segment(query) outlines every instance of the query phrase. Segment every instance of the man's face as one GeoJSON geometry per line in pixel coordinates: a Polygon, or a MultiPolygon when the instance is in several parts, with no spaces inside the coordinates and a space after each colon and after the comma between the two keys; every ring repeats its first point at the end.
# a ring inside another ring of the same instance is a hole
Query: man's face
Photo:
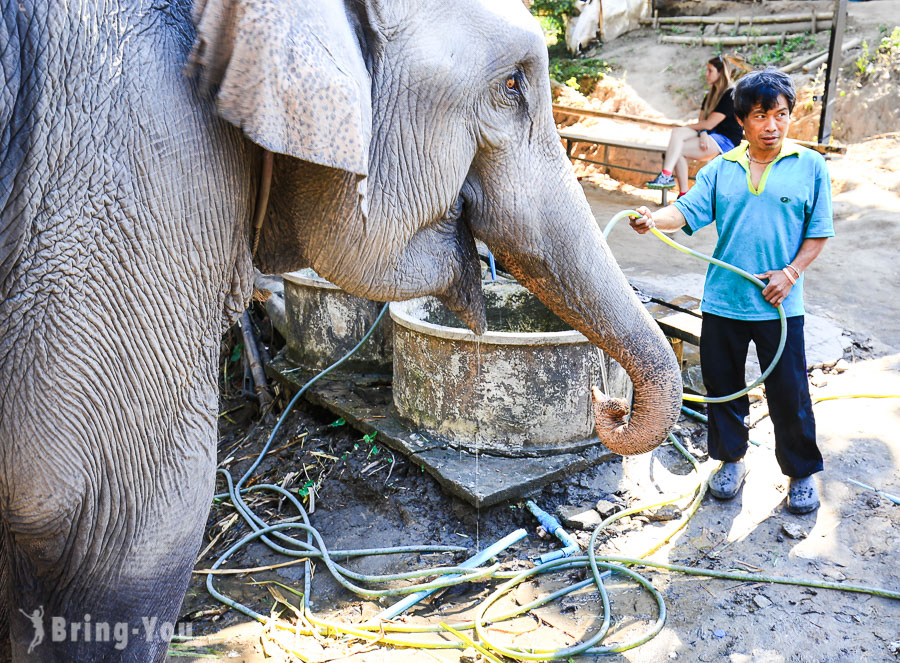
{"type": "Polygon", "coordinates": [[[761,103],[753,107],[747,117],[742,120],[737,118],[744,130],[744,134],[754,152],[778,152],[790,125],[790,113],[787,101],[783,95],[779,95],[774,107],[768,110],[763,110],[761,103]]]}

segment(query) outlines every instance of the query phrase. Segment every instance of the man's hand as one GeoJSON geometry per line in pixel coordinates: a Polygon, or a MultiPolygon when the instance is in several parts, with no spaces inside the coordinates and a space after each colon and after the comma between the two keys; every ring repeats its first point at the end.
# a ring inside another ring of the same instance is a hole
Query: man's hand
{"type": "Polygon", "coordinates": [[[792,285],[782,270],[770,270],[763,273],[753,275],[758,278],[769,282],[761,292],[766,301],[775,307],[783,303],[792,289],[792,285]]]}
{"type": "Polygon", "coordinates": [[[634,210],[643,216],[636,218],[630,218],[629,223],[632,228],[639,234],[645,234],[655,227],[655,224],[650,210],[645,206],[640,206],[634,210]]]}

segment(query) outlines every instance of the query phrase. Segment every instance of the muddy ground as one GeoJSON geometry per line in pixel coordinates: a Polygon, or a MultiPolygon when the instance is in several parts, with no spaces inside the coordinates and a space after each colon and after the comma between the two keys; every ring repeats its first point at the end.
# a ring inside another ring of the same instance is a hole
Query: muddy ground
{"type": "MultiPolygon", "coordinates": [[[[816,406],[819,442],[827,468],[820,476],[822,506],[814,515],[794,516],[784,510],[786,481],[775,464],[765,402],[754,403],[750,473],[740,496],[727,504],[706,496],[695,516],[651,559],[691,567],[804,578],[840,584],[869,585],[900,591],[900,506],[847,480],[853,479],[900,496],[900,399],[825,400],[816,406]]],[[[447,495],[423,469],[335,420],[335,416],[302,403],[287,418],[269,456],[255,474],[257,482],[283,483],[314,509],[310,519],[332,549],[423,543],[465,546],[459,554],[359,558],[347,565],[363,573],[388,573],[460,561],[516,529],[525,527],[530,535],[499,558],[504,569],[528,568],[533,557],[559,545],[536,537],[536,522],[519,501],[479,510],[447,495]]],[[[606,658],[637,663],[669,660],[751,662],[897,661],[900,656],[900,602],[863,594],[644,570],[665,601],[667,618],[661,633],[640,647],[606,658]]],[[[890,136],[852,142],[846,155],[831,160],[837,235],[811,269],[806,287],[810,312],[827,317],[853,340],[842,364],[816,377],[813,397],[855,394],[900,394],[900,309],[893,291],[900,280],[894,252],[900,237],[900,137],[890,136]]],[[[181,612],[196,639],[173,647],[172,655],[186,660],[403,662],[475,660],[473,651],[402,649],[350,640],[285,637],[216,602],[205,590],[205,576],[197,574],[181,612]]],[[[549,511],[576,506],[599,520],[593,506],[614,510],[684,493],[694,480],[691,467],[668,443],[650,454],[602,464],[527,496],[549,511]]],[[[259,418],[252,401],[241,395],[239,340],[230,335],[225,342],[219,461],[235,478],[243,474],[273,427],[259,418]]],[[[504,625],[497,639],[521,647],[563,647],[596,632],[601,617],[597,592],[587,589],[504,625]]],[[[610,245],[628,277],[678,295],[702,277],[704,266],[623,228],[611,236],[610,245]]],[[[679,61],[657,46],[651,30],[605,46],[637,97],[672,119],[687,119],[690,100],[670,82],[660,84],[647,58],[615,53],[648,53],[667,62],[679,61]]],[[[290,622],[296,619],[263,582],[273,580],[302,592],[302,565],[217,578],[217,587],[264,615],[280,611],[290,622]]],[[[608,583],[614,624],[605,644],[626,641],[654,623],[656,603],[633,583],[614,576],[608,583]]],[[[678,521],[656,521],[637,514],[615,522],[598,537],[598,554],[640,556],[674,529],[678,521]]],[[[392,602],[364,601],[334,583],[321,565],[316,565],[311,606],[316,615],[344,623],[362,622],[392,602]]],[[[449,591],[407,613],[406,623],[461,621],[498,583],[487,582],[449,591]]],[[[658,196],[583,170],[585,191],[600,223],[618,210],[658,202],[658,196]]],[[[249,531],[226,502],[215,504],[197,569],[209,568],[232,543],[249,531]]],[[[851,4],[851,16],[871,12],[850,26],[875,34],[900,5],[886,0],[851,4]]],[[[521,585],[506,600],[508,605],[524,603],[564,582],[585,578],[583,569],[521,585]]],[[[684,419],[675,432],[701,463],[701,476],[711,471],[703,426],[684,419]]],[[[235,569],[284,563],[287,559],[253,543],[226,564],[235,569]]],[[[297,515],[287,503],[256,497],[251,504],[270,521],[297,515]]],[[[258,332],[273,355],[280,343],[261,314],[257,313],[258,332]]],[[[713,232],[679,240],[708,253],[715,241],[713,232]]],[[[594,526],[568,527],[584,547],[594,526]]],[[[297,605],[298,598],[274,585],[281,597],[297,605]]],[[[681,49],[701,63],[707,53],[681,49]]]]}

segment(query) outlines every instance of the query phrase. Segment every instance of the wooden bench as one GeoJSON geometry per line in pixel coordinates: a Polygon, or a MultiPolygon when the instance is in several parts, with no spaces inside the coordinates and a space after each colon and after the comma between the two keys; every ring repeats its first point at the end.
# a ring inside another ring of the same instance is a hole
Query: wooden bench
{"type": "MultiPolygon", "coordinates": [[[[609,160],[608,152],[610,147],[640,151],[659,155],[661,163],[660,170],[664,161],[666,146],[637,143],[615,139],[588,135],[562,129],[558,131],[560,137],[565,143],[567,156],[571,159],[622,170],[647,174],[653,177],[658,174],[659,170],[654,171],[613,163],[609,160]],[[574,155],[573,150],[576,143],[590,144],[605,147],[603,160],[590,159],[574,155]]],[[[674,185],[667,188],[658,187],[661,192],[661,200],[663,206],[667,205],[667,194],[669,189],[674,188],[674,185]]]]}

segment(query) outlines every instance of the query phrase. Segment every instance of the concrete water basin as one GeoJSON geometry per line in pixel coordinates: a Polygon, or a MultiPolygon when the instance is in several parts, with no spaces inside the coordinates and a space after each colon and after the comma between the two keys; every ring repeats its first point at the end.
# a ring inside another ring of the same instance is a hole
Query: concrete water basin
{"type": "Polygon", "coordinates": [[[595,384],[607,394],[631,400],[631,383],[621,368],[579,333],[558,318],[523,287],[511,281],[485,282],[484,287],[489,332],[477,338],[439,300],[430,297],[392,304],[390,310],[394,325],[393,399],[399,415],[430,436],[467,451],[509,456],[541,455],[573,452],[599,443],[594,433],[589,389],[595,384]]]}
{"type": "MultiPolygon", "coordinates": [[[[286,356],[298,367],[313,372],[318,372],[326,368],[353,348],[371,327],[384,304],[348,294],[308,268],[283,275],[285,292],[286,356]]],[[[334,376],[355,376],[361,379],[367,376],[375,379],[390,380],[392,359],[392,326],[383,321],[373,335],[352,357],[330,374],[334,376]]]]}

